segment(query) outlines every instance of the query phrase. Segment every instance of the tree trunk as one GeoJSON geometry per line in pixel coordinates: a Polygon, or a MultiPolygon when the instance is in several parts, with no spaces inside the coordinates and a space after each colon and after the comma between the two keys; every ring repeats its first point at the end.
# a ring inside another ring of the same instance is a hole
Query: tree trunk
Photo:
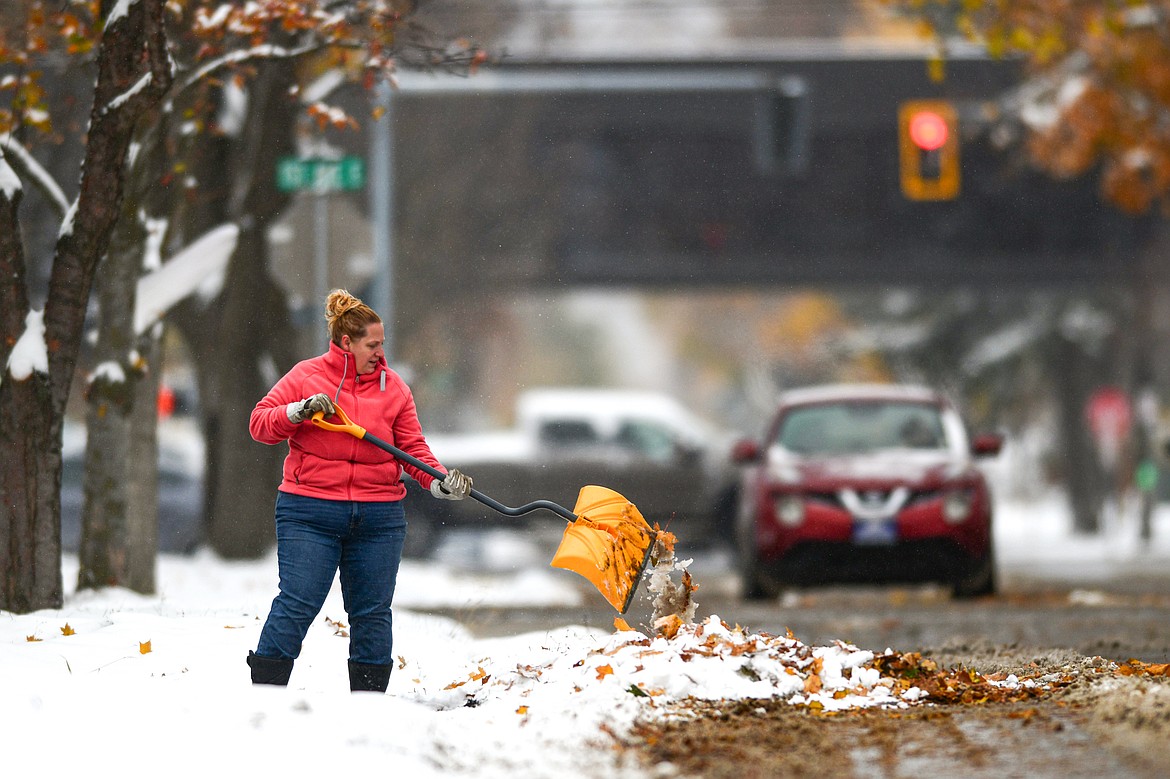
{"type": "MultiPolygon", "coordinates": [[[[247,425],[252,408],[271,386],[271,377],[264,376],[254,340],[238,338],[237,333],[251,333],[254,339],[275,326],[287,333],[292,332],[284,293],[267,274],[252,272],[233,261],[236,270],[229,272],[226,295],[219,313],[220,331],[217,358],[211,366],[216,376],[207,379],[217,385],[219,402],[209,418],[210,425],[208,470],[212,490],[209,494],[208,539],[213,550],[227,558],[253,558],[261,556],[275,541],[273,510],[285,446],[269,447],[251,440],[247,425]]],[[[266,237],[260,229],[242,231],[237,253],[254,258],[267,256],[266,237]]]]}
{"type": "Polygon", "coordinates": [[[136,398],[136,385],[142,372],[142,361],[133,354],[134,341],[133,320],[137,283],[145,234],[131,207],[124,210],[113,245],[102,263],[97,285],[99,317],[94,374],[87,387],[87,434],[84,476],[84,496],[79,553],[78,589],[128,585],[129,577],[128,485],[133,482],[128,466],[130,443],[130,422],[136,398]]]}
{"type": "Polygon", "coordinates": [[[183,230],[195,236],[218,224],[233,222],[241,226],[239,242],[230,262],[223,291],[212,305],[203,309],[193,302],[181,305],[174,320],[195,356],[206,444],[205,483],[205,533],[210,547],[221,556],[238,559],[259,557],[274,543],[273,509],[285,447],[257,444],[248,434],[248,419],[253,406],[296,358],[286,293],[271,275],[265,226],[289,204],[289,197],[275,189],[275,170],[278,157],[292,153],[298,107],[286,97],[295,79],[292,63],[269,63],[251,82],[243,137],[208,139],[196,170],[202,184],[219,197],[205,199],[201,208],[190,209],[183,230]],[[285,128],[287,132],[269,132],[264,128],[285,128]]]}
{"type": "MultiPolygon", "coordinates": [[[[0,508],[0,569],[4,578],[2,608],[20,612],[62,606],[60,510],[62,422],[78,356],[86,312],[97,264],[105,252],[120,209],[125,159],[137,116],[160,100],[172,81],[160,0],[140,0],[105,28],[97,52],[97,80],[87,136],[78,200],[57,241],[44,317],[48,371],[38,370],[21,382],[7,372],[0,384],[0,462],[4,463],[0,508]]],[[[23,256],[4,245],[0,270],[14,271],[0,282],[0,309],[4,309],[3,356],[7,357],[25,325],[13,321],[29,310],[23,256]]],[[[2,233],[17,243],[20,235],[14,208],[0,216],[2,233]]]]}
{"type": "Polygon", "coordinates": [[[160,349],[158,339],[148,335],[139,339],[139,351],[148,370],[134,382],[133,413],[129,421],[129,437],[126,461],[129,477],[126,483],[126,525],[128,533],[126,577],[125,585],[136,592],[150,594],[156,592],[156,567],[159,544],[159,489],[158,464],[159,460],[157,406],[159,379],[160,349]]]}
{"type": "Polygon", "coordinates": [[[117,366],[115,378],[99,370],[87,388],[87,441],[85,459],[84,505],[79,560],[78,589],[121,585],[143,593],[154,593],[158,538],[157,418],[156,413],[158,343],[155,335],[134,332],[138,281],[143,271],[148,235],[142,204],[156,202],[150,187],[166,169],[165,119],[156,113],[139,128],[136,144],[140,149],[127,176],[126,195],[109,253],[103,261],[97,283],[99,319],[95,355],[96,366],[117,366]]]}
{"type": "Polygon", "coordinates": [[[1100,528],[1100,516],[1107,490],[1107,479],[1088,429],[1085,416],[1085,405],[1099,376],[1078,344],[1058,335],[1051,356],[1050,374],[1056,378],[1056,398],[1058,409],[1058,449],[1064,456],[1064,478],[1072,514],[1074,531],[1081,534],[1096,534],[1100,528]]]}
{"type": "MultiPolygon", "coordinates": [[[[0,339],[0,365],[6,368],[0,378],[0,462],[5,463],[0,470],[0,569],[4,578],[0,590],[0,609],[23,613],[61,603],[60,541],[61,418],[52,416],[48,375],[40,369],[21,379],[13,376],[9,362],[15,344],[24,331],[30,307],[26,289],[26,268],[17,217],[21,196],[19,189],[9,195],[0,187],[0,323],[5,337],[0,339]]],[[[0,152],[0,176],[9,171],[0,152]]]]}

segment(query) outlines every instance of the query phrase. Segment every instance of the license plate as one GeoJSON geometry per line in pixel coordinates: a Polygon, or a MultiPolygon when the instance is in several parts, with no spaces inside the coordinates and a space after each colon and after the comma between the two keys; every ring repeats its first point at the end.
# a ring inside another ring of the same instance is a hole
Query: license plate
{"type": "Polygon", "coordinates": [[[897,539],[897,530],[895,520],[891,518],[879,520],[865,520],[855,519],[853,527],[853,543],[860,545],[889,545],[895,543],[897,539]]]}

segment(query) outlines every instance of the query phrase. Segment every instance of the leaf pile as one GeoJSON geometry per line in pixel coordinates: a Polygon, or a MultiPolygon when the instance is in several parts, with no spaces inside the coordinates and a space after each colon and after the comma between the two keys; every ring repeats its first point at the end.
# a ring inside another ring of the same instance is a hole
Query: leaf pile
{"type": "Polygon", "coordinates": [[[1116,671],[1120,676],[1133,676],[1170,677],[1170,663],[1146,663],[1136,659],[1130,659],[1124,663],[1119,665],[1116,671]]]}
{"type": "Polygon", "coordinates": [[[697,624],[676,624],[673,634],[648,636],[617,620],[618,631],[605,644],[583,654],[580,645],[549,648],[544,662],[518,664],[481,658],[472,672],[445,687],[445,691],[460,696],[445,702],[446,706],[479,705],[519,688],[531,691],[561,689],[563,695],[610,696],[614,701],[636,699],[644,706],[686,707],[688,701],[772,699],[824,713],[875,707],[904,708],[925,703],[982,703],[1030,700],[1072,682],[1072,677],[1049,676],[1031,678],[986,676],[965,668],[945,669],[916,653],[872,652],[841,641],[820,648],[804,644],[791,635],[775,636],[730,626],[714,615],[697,624]]]}
{"type": "Polygon", "coordinates": [[[905,653],[889,652],[874,658],[872,665],[888,678],[893,678],[898,689],[907,690],[915,687],[925,693],[923,700],[937,703],[956,704],[974,704],[1016,702],[1035,698],[1053,690],[1068,686],[1076,680],[1073,674],[1051,674],[1020,678],[1014,674],[1005,676],[1001,674],[984,676],[974,670],[963,668],[943,669],[934,661],[923,657],[918,653],[905,653]]]}

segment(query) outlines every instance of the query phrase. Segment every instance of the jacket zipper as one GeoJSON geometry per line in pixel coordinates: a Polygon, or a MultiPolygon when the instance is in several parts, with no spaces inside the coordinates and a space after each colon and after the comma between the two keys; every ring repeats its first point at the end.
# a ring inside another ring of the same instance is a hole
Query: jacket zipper
{"type": "MultiPolygon", "coordinates": [[[[350,470],[347,487],[347,496],[349,500],[353,501],[353,485],[355,480],[357,467],[356,459],[358,452],[359,441],[355,438],[351,443],[350,470]]],[[[352,417],[355,421],[360,418],[358,395],[358,376],[355,365],[355,371],[352,382],[352,417]]],[[[342,385],[344,384],[348,370],[348,366],[351,355],[347,354],[345,358],[345,369],[342,380],[342,385]]],[[[338,393],[340,394],[342,388],[339,384],[338,393]]]]}

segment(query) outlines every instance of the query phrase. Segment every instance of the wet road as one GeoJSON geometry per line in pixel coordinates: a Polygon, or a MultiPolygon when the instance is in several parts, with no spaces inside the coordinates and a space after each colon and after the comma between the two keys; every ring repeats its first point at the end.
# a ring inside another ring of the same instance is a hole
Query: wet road
{"type": "MultiPolygon", "coordinates": [[[[1146,662],[1170,662],[1170,565],[1160,574],[1154,566],[1132,574],[1105,576],[1098,574],[1079,582],[1073,570],[1030,573],[1026,568],[1000,570],[1001,592],[994,597],[964,601],[952,599],[944,589],[931,586],[851,587],[810,588],[787,592],[774,602],[745,601],[738,597],[739,585],[730,556],[722,551],[697,554],[690,568],[697,584],[698,618],[717,613],[723,621],[778,635],[790,629],[797,638],[810,645],[823,645],[839,638],[866,649],[928,652],[942,647],[997,645],[1021,648],[1071,649],[1080,654],[1122,661],[1135,657],[1146,662]]],[[[506,635],[574,624],[610,629],[616,613],[583,582],[581,607],[532,608],[481,608],[474,610],[437,610],[462,622],[476,635],[506,635]]],[[[648,627],[653,610],[643,591],[624,618],[634,627],[648,627]]]]}

